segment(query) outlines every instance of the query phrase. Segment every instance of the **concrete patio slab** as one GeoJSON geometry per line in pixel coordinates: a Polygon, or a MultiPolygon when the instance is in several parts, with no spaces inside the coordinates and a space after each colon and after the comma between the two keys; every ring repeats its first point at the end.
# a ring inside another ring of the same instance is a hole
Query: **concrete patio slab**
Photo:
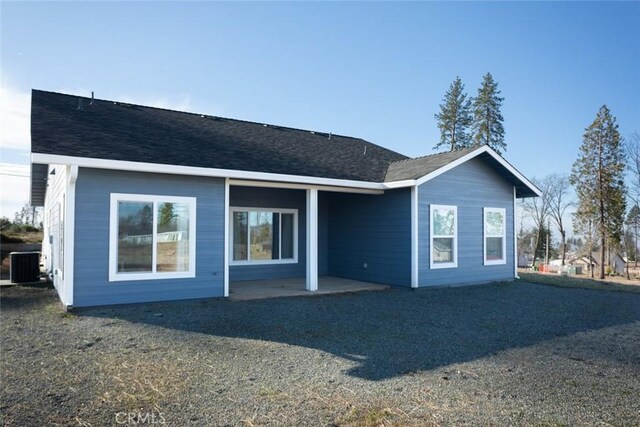
{"type": "Polygon", "coordinates": [[[229,289],[229,300],[236,301],[293,296],[310,296],[339,293],[348,293],[364,291],[379,291],[388,289],[389,285],[384,285],[341,278],[329,276],[324,276],[319,278],[319,285],[317,291],[312,292],[305,290],[305,279],[301,278],[266,280],[244,281],[230,282],[229,289]]]}

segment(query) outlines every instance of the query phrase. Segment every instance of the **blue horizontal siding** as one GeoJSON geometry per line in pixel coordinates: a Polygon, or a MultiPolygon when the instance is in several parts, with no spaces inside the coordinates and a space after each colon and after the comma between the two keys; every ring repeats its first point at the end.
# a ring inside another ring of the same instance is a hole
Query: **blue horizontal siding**
{"type": "Polygon", "coordinates": [[[325,276],[329,274],[328,262],[329,258],[328,254],[329,248],[329,202],[331,193],[324,192],[320,191],[318,195],[318,276],[325,276]]]}
{"type": "Polygon", "coordinates": [[[382,195],[373,195],[334,193],[330,195],[328,205],[328,271],[330,275],[352,279],[401,286],[410,286],[411,264],[411,209],[410,189],[399,189],[386,192],[382,195]]]}
{"type": "Polygon", "coordinates": [[[230,186],[230,207],[240,207],[298,209],[298,263],[282,264],[242,265],[231,265],[229,275],[231,281],[273,279],[305,277],[306,273],[306,190],[236,186],[230,186]]]}
{"type": "Polygon", "coordinates": [[[116,171],[80,168],[76,186],[74,277],[74,307],[88,306],[223,296],[224,292],[223,274],[224,228],[224,179],[116,171]],[[146,280],[109,282],[109,218],[111,193],[123,193],[195,197],[197,209],[196,240],[196,278],[146,280]]]}
{"type": "Polygon", "coordinates": [[[425,286],[481,283],[513,279],[514,275],[513,185],[495,171],[481,159],[475,158],[423,184],[418,188],[419,208],[418,216],[419,224],[419,286],[425,286]],[[457,206],[458,220],[458,268],[430,269],[430,208],[432,204],[457,206]],[[483,207],[506,208],[506,264],[485,266],[484,262],[483,207]]]}

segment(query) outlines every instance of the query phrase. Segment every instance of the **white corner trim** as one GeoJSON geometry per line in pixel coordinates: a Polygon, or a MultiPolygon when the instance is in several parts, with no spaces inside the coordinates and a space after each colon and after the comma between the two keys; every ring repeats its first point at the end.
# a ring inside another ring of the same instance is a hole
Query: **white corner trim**
{"type": "Polygon", "coordinates": [[[487,266],[496,265],[505,265],[507,262],[506,244],[507,232],[506,208],[500,208],[484,207],[483,210],[483,265],[487,266]],[[503,222],[503,231],[502,235],[488,235],[487,230],[487,213],[497,212],[502,214],[503,222]],[[503,258],[500,260],[487,260],[487,238],[491,237],[498,237],[502,238],[502,250],[503,258]]]}
{"type": "Polygon", "coordinates": [[[513,225],[514,247],[514,278],[519,280],[518,269],[519,258],[518,253],[518,247],[517,224],[517,220],[516,197],[516,188],[514,185],[513,190],[513,225]]]}
{"type": "Polygon", "coordinates": [[[63,268],[64,274],[64,305],[68,308],[73,306],[74,300],[74,261],[75,255],[74,251],[75,235],[75,211],[76,185],[79,169],[77,165],[69,165],[67,168],[67,195],[66,193],[64,212],[66,217],[64,219],[65,223],[64,232],[64,264],[63,268]]]}
{"type": "Polygon", "coordinates": [[[196,197],[152,195],[121,193],[110,193],[109,246],[109,282],[115,282],[139,280],[158,280],[196,277],[196,269],[197,209],[197,201],[196,197]],[[153,215],[152,272],[117,273],[118,220],[118,201],[145,202],[153,203],[153,215]],[[157,205],[164,202],[189,204],[189,270],[182,272],[156,272],[156,243],[157,205]]]}
{"type": "Polygon", "coordinates": [[[416,180],[416,184],[420,185],[476,157],[481,154],[486,153],[490,155],[511,173],[515,176],[535,193],[539,196],[542,196],[542,192],[531,182],[492,149],[485,145],[446,165],[416,180]]]}
{"type": "Polygon", "coordinates": [[[416,289],[419,285],[419,263],[418,248],[419,236],[418,213],[418,187],[414,185],[411,189],[411,287],[416,289]]]}
{"type": "Polygon", "coordinates": [[[430,232],[429,239],[430,255],[429,253],[430,265],[430,269],[434,269],[457,268],[458,264],[458,221],[457,206],[449,205],[438,205],[432,204],[430,207],[429,226],[430,232]],[[439,210],[437,209],[448,210],[454,210],[454,236],[434,236],[433,227],[434,222],[433,217],[434,210],[439,210]],[[453,246],[452,250],[453,262],[442,263],[440,262],[436,263],[433,259],[433,239],[438,237],[443,238],[453,238],[453,246]]]}
{"type": "Polygon", "coordinates": [[[223,270],[223,275],[224,297],[229,297],[229,275],[230,245],[230,239],[231,241],[229,218],[230,220],[230,212],[229,208],[230,198],[230,191],[229,178],[225,178],[225,185],[224,189],[225,193],[224,198],[224,225],[223,270]]]}
{"type": "Polygon", "coordinates": [[[237,170],[198,167],[127,161],[90,158],[37,153],[31,153],[31,163],[48,164],[54,163],[61,164],[74,164],[81,167],[116,170],[170,174],[228,178],[243,180],[270,181],[292,183],[366,189],[385,190],[385,185],[381,183],[362,181],[315,177],[237,170]]]}
{"type": "Polygon", "coordinates": [[[318,189],[308,189],[306,193],[307,235],[307,257],[306,280],[306,289],[309,291],[318,291],[318,189]]]}

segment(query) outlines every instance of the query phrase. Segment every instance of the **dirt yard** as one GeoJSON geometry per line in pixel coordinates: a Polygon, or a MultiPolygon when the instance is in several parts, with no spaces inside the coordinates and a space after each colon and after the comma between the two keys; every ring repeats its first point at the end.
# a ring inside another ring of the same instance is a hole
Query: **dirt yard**
{"type": "Polygon", "coordinates": [[[0,288],[0,424],[11,426],[52,425],[98,426],[111,425],[322,425],[326,426],[447,425],[640,425],[640,294],[531,284],[524,281],[483,286],[412,291],[398,289],[342,295],[233,302],[221,299],[99,308],[63,313],[51,288],[17,286],[0,288]]]}

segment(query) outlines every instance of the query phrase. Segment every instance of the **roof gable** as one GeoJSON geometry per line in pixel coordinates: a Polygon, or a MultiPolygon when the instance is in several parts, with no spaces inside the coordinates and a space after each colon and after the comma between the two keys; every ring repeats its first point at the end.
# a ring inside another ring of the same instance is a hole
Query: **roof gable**
{"type": "Polygon", "coordinates": [[[415,158],[411,158],[397,161],[390,164],[385,179],[386,182],[401,181],[411,179],[418,179],[447,165],[474,151],[478,147],[472,147],[453,151],[437,153],[430,155],[415,158]]]}
{"type": "Polygon", "coordinates": [[[390,164],[385,178],[385,182],[392,182],[408,180],[415,180],[418,185],[430,180],[476,157],[480,158],[491,166],[498,173],[515,186],[516,190],[516,197],[535,197],[543,195],[539,189],[503,158],[487,145],[476,145],[471,147],[453,151],[434,154],[417,158],[397,161],[390,164]]]}

